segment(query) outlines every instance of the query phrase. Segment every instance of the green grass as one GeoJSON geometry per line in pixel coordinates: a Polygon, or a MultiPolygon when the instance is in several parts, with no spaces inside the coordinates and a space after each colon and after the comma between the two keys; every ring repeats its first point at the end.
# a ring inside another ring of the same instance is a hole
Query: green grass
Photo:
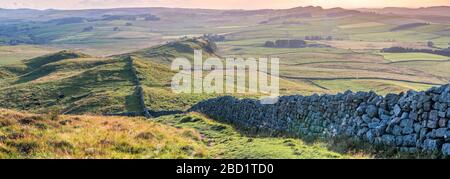
{"type": "Polygon", "coordinates": [[[0,159],[20,159],[24,158],[29,159],[76,159],[95,158],[99,159],[103,158],[108,159],[134,159],[183,158],[187,159],[196,158],[210,158],[205,143],[202,141],[199,133],[191,129],[179,129],[138,118],[91,116],[61,116],[52,114],[40,115],[27,114],[8,110],[0,109],[0,159]]]}
{"type": "MultiPolygon", "coordinates": [[[[1,107],[25,110],[42,113],[52,106],[57,106],[67,113],[74,114],[92,113],[97,114],[131,111],[140,111],[134,92],[134,84],[126,57],[130,55],[134,56],[134,65],[145,92],[145,103],[154,111],[175,110],[185,110],[196,103],[204,100],[225,94],[174,94],[170,88],[170,81],[175,72],[171,71],[168,66],[175,57],[185,57],[192,61],[194,49],[204,49],[205,58],[216,55],[208,53],[205,48],[208,44],[202,41],[187,40],[153,47],[122,55],[101,58],[73,52],[66,51],[31,59],[23,62],[31,69],[22,69],[18,67],[5,67],[1,70],[2,82],[0,95],[3,96],[1,107]],[[64,99],[57,99],[60,94],[64,95],[64,99]]],[[[342,92],[348,89],[356,91],[374,91],[382,93],[405,91],[410,89],[419,90],[430,86],[419,84],[423,82],[438,83],[445,83],[445,69],[433,71],[429,70],[421,72],[406,66],[399,68],[397,64],[390,64],[381,56],[373,51],[357,52],[348,49],[326,48],[280,49],[249,46],[241,46],[239,50],[233,49],[236,45],[231,41],[219,44],[220,54],[230,54],[230,56],[242,56],[247,57],[257,55],[265,57],[269,56],[280,58],[281,64],[280,69],[281,75],[285,77],[280,80],[280,91],[282,95],[300,94],[304,95],[342,92]],[[372,78],[375,80],[341,80],[341,78],[372,78]],[[324,77],[335,80],[320,80],[314,79],[324,77]],[[400,82],[401,80],[408,81],[415,81],[418,83],[400,82]],[[296,79],[298,76],[305,79],[296,79]]],[[[412,57],[423,56],[428,54],[408,54],[412,57]]],[[[432,56],[437,61],[437,56],[432,56]]]]}
{"type": "Polygon", "coordinates": [[[240,159],[311,159],[315,158],[326,159],[357,158],[372,158],[368,155],[362,154],[341,154],[330,150],[328,144],[320,142],[310,143],[297,139],[248,136],[228,125],[219,123],[195,113],[161,117],[151,121],[147,121],[141,118],[112,117],[96,116],[80,116],[56,115],[52,113],[41,115],[27,114],[9,110],[0,109],[0,136],[4,140],[0,140],[0,158],[45,158],[49,159],[58,158],[144,158],[152,159],[157,158],[182,158],[186,159],[195,158],[240,159]]]}
{"type": "Polygon", "coordinates": [[[172,92],[170,88],[158,88],[144,87],[145,98],[146,102],[150,109],[157,111],[170,110],[186,110],[197,103],[207,99],[216,97],[219,95],[209,94],[176,94],[172,92]]]}
{"type": "Polygon", "coordinates": [[[67,59],[84,58],[88,58],[91,56],[81,53],[80,53],[69,51],[64,50],[59,52],[34,58],[27,60],[24,61],[26,65],[33,69],[37,68],[50,63],[54,63],[59,61],[67,59]]]}
{"type": "Polygon", "coordinates": [[[198,114],[193,113],[186,115],[164,116],[155,120],[158,122],[184,129],[194,129],[204,136],[204,140],[207,144],[209,153],[213,158],[236,159],[297,159],[329,158],[333,159],[340,158],[365,158],[369,156],[360,155],[340,154],[329,150],[326,143],[307,143],[299,139],[285,138],[262,137],[246,136],[239,131],[228,125],[216,122],[198,114]]]}
{"type": "Polygon", "coordinates": [[[315,80],[314,82],[319,85],[326,88],[335,93],[342,92],[347,90],[351,90],[355,92],[362,91],[366,91],[370,90],[375,92],[381,95],[384,95],[390,93],[395,93],[404,92],[408,90],[424,90],[429,89],[432,85],[416,84],[414,83],[400,82],[385,80],[315,80]]]}
{"type": "Polygon", "coordinates": [[[424,72],[439,76],[440,76],[445,79],[446,79],[450,78],[450,62],[446,61],[411,61],[413,62],[406,61],[408,62],[395,63],[394,65],[398,67],[407,68],[416,70],[420,72],[424,72]]]}
{"type": "Polygon", "coordinates": [[[188,40],[141,50],[133,53],[109,57],[92,57],[85,54],[69,51],[63,51],[23,61],[26,66],[22,72],[15,75],[10,73],[10,67],[1,69],[2,79],[0,97],[0,107],[14,109],[26,110],[44,114],[51,107],[57,107],[66,114],[98,114],[128,112],[139,112],[140,110],[135,92],[136,86],[128,58],[129,54],[133,56],[133,66],[144,89],[146,104],[154,111],[175,110],[185,110],[202,100],[218,96],[203,94],[196,95],[172,93],[170,82],[175,72],[171,71],[167,64],[176,57],[185,57],[192,60],[194,49],[203,49],[205,58],[215,55],[207,52],[208,42],[200,40],[188,40]]]}
{"type": "Polygon", "coordinates": [[[6,65],[19,64],[20,64],[22,60],[33,58],[39,56],[40,56],[51,53],[56,51],[56,49],[51,47],[39,46],[24,45],[21,45],[17,46],[0,46],[0,66],[6,65]]]}
{"type": "Polygon", "coordinates": [[[29,110],[40,113],[45,112],[52,106],[56,106],[66,113],[93,113],[98,114],[116,112],[121,112],[132,109],[137,110],[136,108],[128,106],[125,102],[128,96],[133,94],[134,88],[130,72],[127,68],[127,62],[122,59],[106,58],[81,58],[71,59],[49,58],[59,56],[57,55],[52,55],[34,59],[26,62],[28,64],[39,64],[37,65],[29,65],[37,69],[30,69],[31,71],[8,82],[10,85],[1,86],[2,88],[0,95],[1,107],[25,110],[29,110]]]}
{"type": "Polygon", "coordinates": [[[439,35],[428,33],[419,32],[413,31],[397,31],[393,32],[387,31],[389,32],[377,32],[361,34],[354,34],[350,35],[351,39],[353,40],[374,41],[387,41],[408,42],[425,42],[429,40],[430,39],[434,39],[439,40],[437,39],[442,38],[444,37],[439,35]]]}
{"type": "Polygon", "coordinates": [[[385,59],[391,62],[413,61],[422,61],[427,60],[431,61],[442,60],[450,60],[450,57],[443,56],[439,55],[424,53],[380,53],[380,55],[383,55],[385,59]]]}
{"type": "MultiPolygon", "coordinates": [[[[274,40],[270,38],[244,39],[235,39],[226,42],[218,43],[220,54],[225,56],[240,57],[276,57],[280,59],[280,73],[287,81],[281,82],[282,94],[308,94],[309,89],[317,93],[330,93],[343,92],[349,89],[356,91],[375,91],[383,94],[411,90],[421,90],[431,86],[426,83],[437,84],[443,84],[448,82],[448,75],[444,73],[445,69],[435,71],[433,70],[417,70],[406,65],[402,66],[390,62],[403,62],[413,60],[419,61],[425,60],[443,61],[449,59],[443,56],[421,53],[395,54],[380,54],[377,49],[393,46],[398,42],[354,41],[327,41],[321,42],[335,46],[337,48],[314,48],[292,49],[265,48],[260,46],[265,40],[274,40]],[[304,86],[303,90],[300,88],[292,88],[288,81],[297,83],[297,86],[304,86]],[[346,80],[346,78],[366,78],[369,80],[346,80]],[[331,80],[316,80],[321,78],[326,78],[331,80]],[[288,86],[289,90],[282,86],[288,86]],[[357,51],[351,49],[362,49],[357,51]],[[299,77],[303,79],[296,79],[299,77]]],[[[406,42],[404,43],[413,46],[419,46],[419,43],[412,43],[406,42]]]]}
{"type": "Polygon", "coordinates": [[[375,22],[366,22],[362,23],[350,24],[339,26],[338,27],[342,29],[347,29],[357,28],[374,27],[386,25],[381,23],[375,22]]]}

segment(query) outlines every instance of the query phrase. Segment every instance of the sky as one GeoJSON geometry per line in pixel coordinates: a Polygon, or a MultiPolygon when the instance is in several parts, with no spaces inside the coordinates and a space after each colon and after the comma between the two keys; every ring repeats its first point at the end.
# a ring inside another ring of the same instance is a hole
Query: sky
{"type": "Polygon", "coordinates": [[[0,0],[0,8],[22,8],[45,9],[81,9],[104,8],[131,7],[171,7],[194,8],[217,9],[279,9],[290,8],[300,6],[308,6],[312,5],[317,6],[321,6],[327,8],[335,7],[352,8],[359,8],[363,7],[370,8],[393,7],[417,7],[440,6],[450,6],[450,0],[0,0]]]}

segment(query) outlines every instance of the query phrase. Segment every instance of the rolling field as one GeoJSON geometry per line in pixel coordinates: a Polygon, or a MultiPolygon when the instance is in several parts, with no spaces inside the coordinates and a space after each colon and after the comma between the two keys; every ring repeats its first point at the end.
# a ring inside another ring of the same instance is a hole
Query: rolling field
{"type": "Polygon", "coordinates": [[[380,55],[384,56],[385,59],[391,62],[395,62],[414,61],[438,61],[443,60],[441,61],[446,61],[450,60],[450,57],[425,53],[381,53],[380,55]]]}
{"type": "MultiPolygon", "coordinates": [[[[96,27],[93,32],[74,32],[74,29],[83,30],[77,25],[67,25],[63,29],[73,33],[65,34],[63,38],[57,38],[52,42],[60,47],[73,49],[97,56],[102,56],[133,51],[179,37],[189,36],[189,34],[216,33],[224,34],[228,39],[224,42],[218,42],[218,55],[225,57],[275,57],[281,59],[281,74],[284,79],[281,92],[288,94],[293,94],[297,92],[286,89],[292,86],[302,86],[296,88],[300,94],[341,92],[348,87],[352,90],[363,90],[386,91],[383,86],[393,84],[397,86],[393,92],[397,92],[401,89],[408,90],[412,88],[403,88],[405,83],[412,87],[419,85],[434,85],[447,83],[449,77],[444,70],[423,70],[427,67],[415,68],[414,62],[406,64],[393,64],[401,62],[405,63],[409,61],[440,60],[444,61],[449,59],[443,56],[421,53],[394,54],[384,53],[378,53],[380,49],[398,45],[406,47],[426,47],[426,39],[432,39],[438,43],[448,38],[441,31],[447,27],[446,25],[432,25],[393,32],[388,31],[398,25],[394,22],[386,22],[376,17],[362,17],[358,19],[342,18],[328,23],[323,19],[305,19],[303,24],[296,25],[284,24],[280,22],[247,26],[232,23],[212,28],[217,22],[198,20],[202,27],[183,28],[178,31],[174,27],[182,27],[188,24],[173,24],[166,22],[158,22],[146,23],[134,22],[132,26],[125,26],[127,21],[98,22],[83,25],[96,27]],[[262,45],[269,40],[302,38],[309,35],[332,36],[344,40],[322,41],[312,41],[308,43],[314,43],[331,45],[331,48],[311,48],[289,49],[266,48],[262,45]],[[344,84],[340,87],[335,85],[321,85],[315,81],[323,80],[336,83],[343,80],[351,80],[346,83],[370,83],[373,79],[385,85],[374,85],[363,88],[357,84],[352,85],[344,84]],[[113,27],[118,27],[121,31],[113,31],[113,27]],[[397,39],[390,39],[391,35],[397,39]],[[382,41],[378,36],[383,36],[382,41]],[[436,35],[439,31],[441,35],[436,35]]],[[[167,58],[152,58],[157,54],[174,58],[174,54],[169,50],[160,52],[156,51],[152,54],[138,53],[143,58],[151,58],[158,63],[166,64],[171,60],[167,58]]],[[[3,64],[17,63],[20,56],[14,56],[17,60],[5,58],[3,64]]],[[[32,50],[23,49],[24,58],[31,57],[32,50]]],[[[59,78],[72,75],[69,73],[57,73],[52,75],[59,78]]],[[[39,29],[43,33],[52,33],[50,26],[49,29],[39,29]]],[[[180,56],[192,58],[192,54],[187,53],[180,56]]],[[[148,88],[149,92],[154,91],[148,88]]]]}
{"type": "Polygon", "coordinates": [[[250,30],[231,35],[229,41],[218,43],[220,54],[230,56],[253,57],[273,57],[280,58],[280,75],[287,80],[298,82],[308,82],[307,85],[317,87],[330,93],[342,92],[349,89],[355,91],[368,91],[372,90],[383,94],[408,90],[420,90],[435,85],[448,83],[450,76],[443,67],[438,67],[435,71],[431,62],[438,61],[447,62],[448,57],[438,55],[422,53],[379,53],[381,49],[394,46],[399,46],[411,48],[428,48],[426,44],[427,40],[432,39],[438,43],[448,38],[448,34],[438,33],[446,29],[449,25],[435,24],[396,31],[389,30],[402,24],[394,21],[388,22],[373,17],[369,23],[366,16],[359,19],[343,18],[327,25],[322,21],[304,20],[309,24],[296,26],[272,24],[259,28],[254,27],[250,30]],[[330,35],[343,38],[343,40],[323,41],[310,41],[310,43],[328,44],[332,48],[305,48],[301,49],[271,48],[262,47],[265,41],[279,39],[295,39],[310,35],[316,35],[323,36],[330,35]],[[268,29],[276,29],[270,33],[271,37],[264,37],[264,32],[268,29]],[[422,61],[431,61],[430,65],[420,66],[427,63],[422,61]],[[303,29],[314,29],[306,33],[303,29]]]}
{"type": "MultiPolygon", "coordinates": [[[[301,83],[311,88],[315,87],[324,90],[329,93],[342,92],[346,90],[361,91],[375,91],[384,94],[391,92],[398,92],[408,90],[418,90],[425,89],[433,85],[444,84],[448,82],[450,76],[442,71],[449,71],[442,68],[432,71],[432,67],[410,68],[416,63],[423,63],[424,60],[446,62],[448,57],[437,55],[420,53],[394,54],[379,53],[377,49],[383,48],[386,46],[370,46],[376,50],[366,50],[358,52],[344,48],[342,49],[332,48],[281,49],[260,47],[245,40],[242,41],[219,43],[220,54],[234,54],[229,56],[252,57],[274,57],[280,59],[280,75],[287,80],[301,83]]],[[[352,42],[344,42],[350,44],[352,42]]]]}
{"type": "Polygon", "coordinates": [[[24,45],[16,46],[1,46],[0,44],[0,66],[4,65],[8,65],[20,63],[20,61],[48,54],[54,52],[58,51],[57,50],[56,48],[39,46],[24,45]]]}
{"type": "MultiPolygon", "coordinates": [[[[174,16],[174,12],[169,12],[163,9],[156,9],[155,14],[163,19],[159,21],[134,21],[124,20],[98,21],[70,24],[49,24],[33,31],[40,37],[51,39],[50,45],[84,52],[100,59],[106,56],[126,53],[140,58],[144,63],[139,68],[142,74],[148,73],[152,75],[144,75],[144,89],[148,94],[149,104],[156,109],[185,109],[194,103],[214,96],[180,96],[172,94],[168,86],[170,78],[162,80],[154,79],[155,74],[163,77],[172,75],[165,67],[172,59],[180,56],[192,59],[192,52],[178,52],[172,47],[141,49],[158,44],[163,44],[181,37],[199,36],[204,33],[221,34],[227,38],[224,42],[217,42],[218,48],[217,54],[222,57],[280,57],[281,93],[288,94],[335,93],[347,90],[360,91],[395,92],[413,89],[418,90],[434,85],[448,83],[450,75],[445,68],[448,57],[422,53],[380,53],[380,49],[395,46],[418,48],[427,48],[427,41],[433,41],[437,47],[444,47],[450,37],[448,23],[434,20],[431,23],[419,26],[404,26],[409,23],[415,23],[422,20],[392,15],[384,15],[362,14],[357,16],[323,17],[323,12],[311,11],[314,17],[306,18],[299,18],[292,16],[283,17],[283,12],[241,16],[225,16],[217,15],[224,12],[207,11],[209,17],[197,16],[188,10],[177,12],[191,18],[180,16],[174,16]],[[308,43],[329,45],[332,47],[310,48],[265,48],[263,43],[280,39],[302,39],[306,36],[331,36],[334,40],[309,40],[308,43]],[[93,27],[92,31],[83,31],[85,27],[93,27]],[[162,74],[152,73],[154,70],[162,72],[162,74]],[[152,99],[162,103],[151,103],[152,99]],[[434,61],[439,61],[443,68],[434,61]],[[153,69],[160,64],[164,66],[153,69]]],[[[0,86],[19,85],[24,82],[33,84],[54,83],[76,78],[81,75],[98,72],[84,68],[78,71],[59,70],[46,72],[45,76],[22,75],[19,80],[4,83],[0,86]]],[[[48,52],[52,49],[41,50],[39,46],[1,46],[3,57],[0,63],[4,65],[15,64],[20,66],[20,59],[28,59],[48,52]]],[[[24,66],[5,69],[0,74],[4,78],[14,76],[14,72],[24,66]]],[[[95,88],[90,87],[85,89],[80,89],[78,94],[69,91],[65,92],[71,95],[82,95],[95,88]]],[[[103,86],[105,94],[118,89],[103,86]]],[[[127,93],[133,88],[127,85],[119,90],[127,93]]],[[[61,85],[44,85],[56,89],[62,89],[61,85]]],[[[200,48],[194,44],[188,44],[189,48],[200,48]]],[[[127,109],[126,105],[116,105],[120,109],[127,109]]],[[[112,56],[112,60],[120,56],[112,56]]],[[[94,70],[104,70],[98,67],[94,70]]],[[[111,68],[112,64],[104,67],[111,68]]],[[[120,94],[121,98],[127,98],[120,94]]]]}
{"type": "Polygon", "coordinates": [[[314,82],[319,85],[325,88],[330,89],[336,93],[344,91],[350,89],[354,91],[364,91],[370,89],[378,94],[385,95],[391,93],[398,93],[407,90],[424,90],[428,89],[433,85],[428,85],[412,83],[392,81],[388,80],[315,80],[314,82]]]}

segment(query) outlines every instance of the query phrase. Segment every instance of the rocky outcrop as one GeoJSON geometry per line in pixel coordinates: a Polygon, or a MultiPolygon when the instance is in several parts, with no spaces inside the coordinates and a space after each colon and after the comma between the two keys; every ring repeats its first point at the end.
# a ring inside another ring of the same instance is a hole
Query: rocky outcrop
{"type": "Polygon", "coordinates": [[[367,141],[375,145],[380,145],[394,147],[403,152],[410,153],[423,152],[431,154],[439,154],[443,156],[450,156],[450,107],[450,85],[445,85],[420,92],[410,91],[405,93],[382,96],[372,92],[360,92],[354,93],[350,91],[340,94],[333,95],[291,96],[281,97],[278,103],[271,105],[262,105],[258,100],[248,99],[237,99],[233,97],[222,97],[204,101],[192,107],[190,111],[199,112],[213,118],[255,131],[276,135],[282,134],[291,136],[323,138],[344,137],[367,141]]]}

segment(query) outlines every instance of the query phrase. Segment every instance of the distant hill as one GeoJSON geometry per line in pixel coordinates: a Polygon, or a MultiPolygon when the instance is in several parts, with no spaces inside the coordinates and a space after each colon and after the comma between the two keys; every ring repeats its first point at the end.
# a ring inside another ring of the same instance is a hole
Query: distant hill
{"type": "Polygon", "coordinates": [[[319,6],[308,6],[304,7],[296,7],[288,9],[273,9],[251,10],[226,10],[204,9],[167,8],[161,8],[157,7],[153,8],[125,8],[103,9],[70,10],[56,10],[52,9],[46,10],[24,9],[0,9],[0,21],[17,20],[48,21],[65,19],[77,17],[77,21],[91,18],[96,19],[101,19],[106,16],[113,17],[136,16],[150,13],[159,17],[173,17],[173,14],[189,16],[195,14],[199,14],[206,15],[210,17],[220,17],[224,15],[229,16],[248,16],[265,15],[274,17],[291,14],[312,14],[312,16],[333,16],[343,14],[357,14],[363,12],[373,12],[385,14],[414,15],[439,16],[449,16],[450,7],[444,6],[427,7],[414,9],[415,8],[388,7],[380,9],[370,8],[362,8],[354,10],[346,9],[340,7],[327,9],[319,6]]]}
{"type": "Polygon", "coordinates": [[[216,56],[214,53],[217,47],[213,42],[205,40],[201,38],[195,39],[187,39],[185,40],[172,42],[157,46],[140,50],[130,53],[124,54],[118,56],[134,56],[146,59],[150,59],[155,62],[164,64],[169,65],[172,61],[172,60],[178,57],[184,57],[188,59],[193,59],[193,50],[203,50],[205,53],[205,58],[208,58],[210,56],[216,56]]]}
{"type": "Polygon", "coordinates": [[[417,16],[417,15],[432,16],[446,16],[450,17],[450,7],[448,6],[436,6],[432,7],[414,8],[391,7],[388,7],[380,9],[362,8],[357,10],[364,12],[373,12],[386,14],[390,13],[391,14],[408,15],[412,15],[417,16]]]}
{"type": "Polygon", "coordinates": [[[0,21],[12,20],[16,20],[49,21],[74,20],[72,18],[76,17],[78,22],[87,19],[102,19],[105,17],[126,17],[139,16],[150,13],[163,19],[173,17],[173,15],[183,15],[188,16],[196,14],[205,15],[211,17],[220,17],[224,15],[229,16],[253,16],[262,15],[274,17],[291,14],[311,14],[314,16],[325,16],[328,14],[349,14],[361,13],[357,11],[341,8],[332,8],[328,9],[317,6],[309,6],[303,7],[297,7],[286,9],[272,9],[250,10],[228,10],[206,9],[196,9],[174,8],[161,8],[157,7],[151,8],[125,8],[103,9],[70,10],[52,10],[54,9],[46,10],[22,9],[0,9],[0,21]]]}
{"type": "Polygon", "coordinates": [[[24,63],[31,68],[36,68],[46,64],[52,63],[67,59],[84,58],[86,58],[90,57],[89,55],[71,51],[64,50],[57,53],[52,54],[39,57],[28,60],[25,60],[24,63]]]}
{"type": "Polygon", "coordinates": [[[60,10],[50,9],[46,10],[26,9],[0,9],[0,21],[16,20],[49,21],[76,17],[79,18],[84,18],[103,19],[107,16],[111,17],[136,16],[140,16],[145,14],[149,14],[150,11],[153,14],[158,14],[183,13],[191,13],[198,12],[209,13],[213,13],[224,12],[221,10],[205,10],[193,9],[171,8],[162,8],[157,7],[153,8],[122,8],[100,9],[69,10],[60,10]]]}

